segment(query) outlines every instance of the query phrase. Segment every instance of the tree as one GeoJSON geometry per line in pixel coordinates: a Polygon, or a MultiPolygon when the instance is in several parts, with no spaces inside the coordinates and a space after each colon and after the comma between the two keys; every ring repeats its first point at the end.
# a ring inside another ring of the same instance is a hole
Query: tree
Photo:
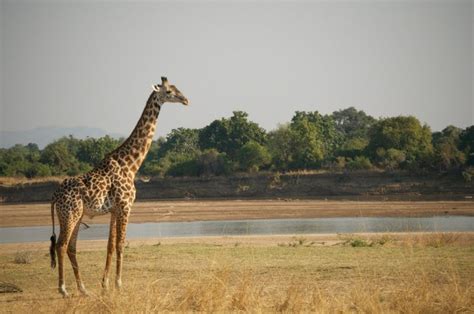
{"type": "Polygon", "coordinates": [[[106,155],[114,150],[119,144],[118,140],[116,140],[107,135],[98,139],[92,138],[88,138],[79,142],[78,148],[76,156],[79,161],[94,166],[104,159],[106,155]]]}
{"type": "Polygon", "coordinates": [[[332,117],[335,122],[337,130],[347,139],[359,138],[363,139],[368,137],[368,132],[370,128],[376,121],[376,119],[361,110],[359,111],[353,107],[350,107],[345,109],[333,112],[332,117]]]}
{"type": "Polygon", "coordinates": [[[198,170],[198,176],[219,175],[223,175],[228,174],[231,170],[231,164],[228,159],[225,153],[221,153],[214,149],[209,149],[201,153],[197,160],[198,170]]]}
{"type": "Polygon", "coordinates": [[[468,127],[460,133],[460,143],[459,148],[465,153],[467,160],[467,164],[471,166],[474,166],[474,125],[469,127],[468,127]]]}
{"type": "Polygon", "coordinates": [[[268,136],[267,147],[272,159],[272,163],[275,168],[281,170],[286,170],[292,162],[292,133],[290,129],[289,124],[281,125],[275,130],[269,132],[268,136]]]}
{"type": "Polygon", "coordinates": [[[433,151],[431,140],[431,133],[430,128],[426,125],[422,125],[416,117],[408,116],[398,116],[400,117],[387,118],[380,120],[372,126],[369,132],[370,140],[367,149],[370,156],[377,161],[381,161],[381,155],[376,153],[382,149],[386,151],[390,149],[395,149],[405,153],[407,165],[420,165],[430,157],[433,151]]]}
{"type": "Polygon", "coordinates": [[[221,152],[225,153],[233,160],[237,160],[238,156],[238,152],[248,141],[254,141],[262,145],[266,142],[266,131],[256,123],[248,120],[248,114],[241,111],[234,111],[233,116],[228,119],[224,118],[213,121],[210,125],[203,128],[199,135],[199,144],[202,149],[214,148],[221,152]]]}
{"type": "Polygon", "coordinates": [[[50,176],[52,175],[52,172],[50,166],[43,164],[39,162],[34,162],[27,168],[24,174],[27,178],[41,177],[50,176]]]}
{"type": "Polygon", "coordinates": [[[448,138],[453,141],[458,145],[459,145],[460,136],[463,130],[454,126],[450,125],[445,128],[440,132],[433,132],[432,137],[432,141],[434,146],[442,142],[443,140],[448,138]]]}
{"type": "Polygon", "coordinates": [[[230,138],[230,142],[229,153],[233,156],[247,143],[251,141],[260,144],[265,144],[266,140],[266,131],[262,128],[256,123],[248,120],[248,114],[244,112],[240,111],[234,111],[233,115],[230,119],[229,123],[230,133],[229,131],[230,138]]]}
{"type": "Polygon", "coordinates": [[[188,176],[193,176],[197,175],[197,170],[196,159],[200,152],[199,145],[199,129],[178,128],[173,130],[167,135],[166,139],[159,139],[154,142],[146,159],[140,173],[150,175],[188,176]]]}
{"type": "Polygon", "coordinates": [[[290,124],[291,138],[291,168],[297,168],[301,169],[308,168],[315,168],[320,166],[323,160],[331,158],[340,144],[341,139],[339,131],[337,132],[335,123],[331,116],[325,115],[320,115],[317,111],[313,112],[301,112],[297,111],[293,117],[290,124]]]}
{"type": "Polygon", "coordinates": [[[8,149],[0,149],[0,175],[7,176],[21,176],[32,177],[38,175],[44,176],[47,175],[51,175],[47,168],[41,167],[39,162],[40,156],[40,150],[36,144],[31,143],[27,145],[22,145],[18,144],[8,149]]]}
{"type": "Polygon", "coordinates": [[[462,130],[456,127],[452,126],[448,126],[440,132],[433,133],[434,159],[433,166],[437,167],[438,169],[443,170],[456,169],[461,167],[465,163],[466,159],[465,153],[458,149],[460,145],[460,136],[462,130]]]}
{"type": "Polygon", "coordinates": [[[79,149],[79,141],[70,137],[64,137],[46,146],[41,154],[41,162],[50,166],[53,175],[76,175],[88,171],[93,168],[88,164],[77,160],[76,155],[79,149]]]}
{"type": "Polygon", "coordinates": [[[152,176],[165,174],[163,173],[159,162],[159,158],[158,156],[160,147],[162,146],[165,141],[165,137],[160,137],[151,143],[150,149],[142,165],[139,170],[140,175],[148,175],[152,176]]]}
{"type": "Polygon", "coordinates": [[[200,152],[199,143],[199,131],[201,131],[197,129],[181,128],[177,128],[179,129],[174,129],[167,135],[166,139],[160,146],[158,151],[157,158],[163,157],[169,152],[187,155],[194,156],[200,152]]]}
{"type": "Polygon", "coordinates": [[[30,167],[31,163],[28,159],[28,149],[22,145],[18,144],[8,149],[2,149],[0,152],[0,170],[4,176],[24,176],[26,171],[30,167]]]}
{"type": "Polygon", "coordinates": [[[362,110],[359,111],[353,107],[350,107],[345,109],[333,112],[332,116],[335,122],[337,131],[340,133],[341,138],[341,144],[336,154],[338,156],[342,156],[352,158],[356,156],[362,155],[369,142],[369,131],[371,127],[376,121],[376,119],[368,115],[362,110]]]}
{"type": "Polygon", "coordinates": [[[228,150],[229,124],[227,119],[222,118],[221,120],[215,120],[207,126],[203,128],[199,134],[199,145],[201,149],[215,149],[221,152],[228,150]]]}
{"type": "Polygon", "coordinates": [[[249,171],[256,172],[262,167],[266,166],[271,162],[271,157],[267,149],[263,146],[258,143],[253,141],[249,141],[240,149],[239,154],[239,160],[240,168],[245,171],[249,171]]]}
{"type": "Polygon", "coordinates": [[[314,120],[317,117],[313,114],[304,112],[296,112],[295,116],[293,117],[290,125],[291,135],[291,143],[292,153],[291,157],[292,161],[290,167],[293,168],[303,169],[308,168],[313,168],[318,167],[324,156],[323,151],[322,135],[314,120]]]}

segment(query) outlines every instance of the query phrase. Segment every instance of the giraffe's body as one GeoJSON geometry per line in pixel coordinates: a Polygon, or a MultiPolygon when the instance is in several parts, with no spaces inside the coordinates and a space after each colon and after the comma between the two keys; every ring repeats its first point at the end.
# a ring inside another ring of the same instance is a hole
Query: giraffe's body
{"type": "Polygon", "coordinates": [[[55,205],[61,222],[63,217],[68,215],[72,219],[86,215],[90,217],[110,213],[116,203],[116,198],[122,196],[116,192],[118,187],[126,187],[130,192],[125,196],[130,196],[134,193],[133,188],[133,181],[125,180],[118,163],[113,159],[107,158],[91,171],[83,175],[71,178],[65,179],[53,195],[52,201],[55,205]]]}
{"type": "Polygon", "coordinates": [[[162,85],[155,85],[140,119],[129,138],[118,148],[109,154],[91,171],[83,175],[65,179],[53,195],[52,202],[53,236],[51,237],[52,245],[51,249],[52,267],[55,267],[55,251],[58,255],[59,271],[59,290],[64,296],[68,295],[64,282],[64,259],[66,252],[71,262],[79,289],[82,293],[87,294],[81,279],[76,256],[76,244],[80,223],[84,215],[93,216],[111,213],[111,217],[108,246],[106,264],[103,279],[103,287],[108,289],[108,277],[113,253],[116,249],[117,259],[116,282],[117,287],[121,287],[121,268],[123,257],[123,248],[128,220],[135,197],[136,190],[134,184],[135,175],[146,156],[151,144],[156,126],[156,122],[163,102],[179,102],[187,105],[188,101],[179,91],[176,87],[168,85],[166,78],[162,78],[162,85]],[[54,229],[54,210],[56,210],[60,225],[60,233],[56,244],[54,229]]]}

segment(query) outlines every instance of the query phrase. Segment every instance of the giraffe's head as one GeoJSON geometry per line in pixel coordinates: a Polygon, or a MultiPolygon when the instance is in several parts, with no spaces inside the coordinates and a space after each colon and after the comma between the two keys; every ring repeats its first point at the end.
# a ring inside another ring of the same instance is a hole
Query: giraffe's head
{"type": "Polygon", "coordinates": [[[162,77],[162,84],[153,85],[153,89],[154,91],[157,95],[163,102],[180,103],[184,105],[188,105],[188,100],[174,85],[170,85],[166,77],[162,77]]]}

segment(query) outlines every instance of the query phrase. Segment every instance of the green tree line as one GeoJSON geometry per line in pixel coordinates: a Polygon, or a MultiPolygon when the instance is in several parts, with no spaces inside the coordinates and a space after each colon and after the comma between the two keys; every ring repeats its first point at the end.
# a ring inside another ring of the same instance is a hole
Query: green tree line
{"type": "MultiPolygon", "coordinates": [[[[345,170],[375,169],[390,170],[404,169],[413,171],[436,172],[458,171],[469,180],[474,168],[474,125],[465,129],[449,126],[439,132],[432,132],[429,126],[412,116],[402,116],[377,119],[361,111],[352,107],[324,116],[317,111],[311,112],[296,111],[290,122],[268,132],[256,123],[249,120],[247,112],[235,111],[231,117],[219,119],[200,129],[177,128],[171,131],[168,135],[153,142],[149,153],[140,170],[140,175],[155,176],[193,176],[226,175],[239,172],[278,171],[282,172],[298,170],[323,169],[336,171],[345,170]]],[[[122,141],[108,137],[79,139],[69,136],[54,141],[41,150],[36,144],[16,145],[7,149],[0,149],[0,176],[13,176],[34,177],[64,175],[76,175],[90,170],[122,141]]]]}

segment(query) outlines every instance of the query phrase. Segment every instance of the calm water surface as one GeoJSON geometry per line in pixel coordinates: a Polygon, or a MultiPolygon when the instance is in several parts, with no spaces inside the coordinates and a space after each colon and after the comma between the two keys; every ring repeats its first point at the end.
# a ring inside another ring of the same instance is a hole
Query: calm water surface
{"type": "MultiPolygon", "coordinates": [[[[433,232],[474,231],[474,217],[464,216],[440,216],[438,217],[422,217],[418,218],[396,217],[367,217],[296,219],[235,220],[219,221],[175,222],[129,224],[126,238],[169,237],[251,235],[294,234],[327,233],[386,232],[433,232]]],[[[38,227],[14,227],[0,228],[0,243],[11,243],[48,241],[51,234],[51,226],[42,226],[38,227]]],[[[79,236],[81,240],[108,239],[109,224],[94,224],[88,229],[80,231],[79,236]]]]}

